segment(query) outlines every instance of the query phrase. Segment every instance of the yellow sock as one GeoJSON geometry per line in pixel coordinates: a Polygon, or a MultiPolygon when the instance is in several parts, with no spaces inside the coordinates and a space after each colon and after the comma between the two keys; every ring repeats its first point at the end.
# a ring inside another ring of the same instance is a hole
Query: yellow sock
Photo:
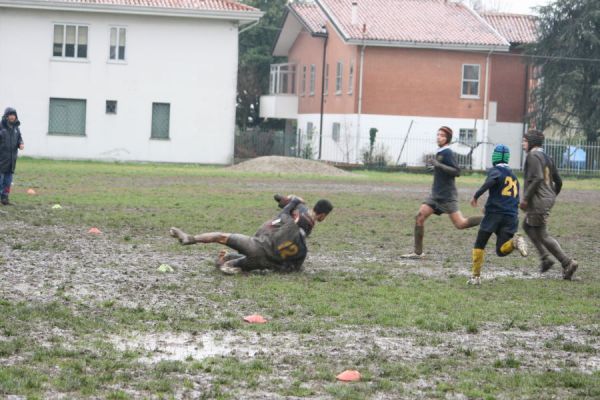
{"type": "Polygon", "coordinates": [[[472,252],[472,262],[473,260],[472,269],[472,275],[477,277],[480,276],[480,272],[484,261],[484,256],[485,252],[484,249],[479,249],[475,248],[472,252]]]}
{"type": "Polygon", "coordinates": [[[513,239],[510,239],[501,246],[500,251],[503,254],[510,254],[514,249],[513,239]]]}

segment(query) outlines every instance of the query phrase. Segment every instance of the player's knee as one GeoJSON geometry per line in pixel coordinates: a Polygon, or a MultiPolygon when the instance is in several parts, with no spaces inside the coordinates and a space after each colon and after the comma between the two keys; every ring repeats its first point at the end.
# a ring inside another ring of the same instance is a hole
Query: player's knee
{"type": "Polygon", "coordinates": [[[456,228],[460,230],[465,229],[468,227],[468,224],[466,219],[462,219],[464,220],[453,220],[453,223],[456,228]]]}
{"type": "Polygon", "coordinates": [[[415,219],[415,223],[418,225],[423,225],[425,221],[425,215],[420,211],[416,214],[415,219]]]}

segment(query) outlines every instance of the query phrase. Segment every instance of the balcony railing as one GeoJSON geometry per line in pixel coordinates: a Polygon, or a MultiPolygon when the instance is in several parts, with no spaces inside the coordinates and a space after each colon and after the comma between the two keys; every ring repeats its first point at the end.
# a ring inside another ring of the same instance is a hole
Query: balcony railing
{"type": "Polygon", "coordinates": [[[296,95],[296,65],[289,63],[283,63],[281,64],[272,64],[270,68],[270,81],[269,94],[285,94],[296,95]]]}

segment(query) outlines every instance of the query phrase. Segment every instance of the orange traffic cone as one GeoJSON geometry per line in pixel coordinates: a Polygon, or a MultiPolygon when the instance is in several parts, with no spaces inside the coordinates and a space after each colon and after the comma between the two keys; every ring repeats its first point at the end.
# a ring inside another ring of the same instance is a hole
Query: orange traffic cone
{"type": "Polygon", "coordinates": [[[27,190],[27,194],[31,195],[35,195],[37,194],[35,190],[31,188],[27,190]]]}
{"type": "Polygon", "coordinates": [[[266,323],[267,321],[265,318],[260,315],[256,314],[255,314],[244,317],[243,320],[246,322],[254,324],[259,324],[266,323]]]}
{"type": "Polygon", "coordinates": [[[347,382],[353,382],[360,381],[361,377],[360,373],[358,371],[354,370],[347,370],[337,375],[336,379],[340,381],[347,382]]]}
{"type": "Polygon", "coordinates": [[[98,229],[99,228],[93,227],[89,229],[88,233],[93,234],[99,234],[103,233],[98,229]]]}

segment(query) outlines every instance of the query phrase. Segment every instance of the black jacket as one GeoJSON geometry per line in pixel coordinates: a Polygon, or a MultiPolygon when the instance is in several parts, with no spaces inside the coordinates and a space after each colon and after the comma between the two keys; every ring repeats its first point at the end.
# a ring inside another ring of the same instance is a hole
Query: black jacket
{"type": "Polygon", "coordinates": [[[14,173],[18,154],[18,148],[23,142],[19,127],[20,123],[18,118],[13,126],[8,124],[7,116],[11,113],[16,113],[14,109],[8,108],[6,109],[5,114],[0,122],[0,174],[10,173],[14,173]]]}

